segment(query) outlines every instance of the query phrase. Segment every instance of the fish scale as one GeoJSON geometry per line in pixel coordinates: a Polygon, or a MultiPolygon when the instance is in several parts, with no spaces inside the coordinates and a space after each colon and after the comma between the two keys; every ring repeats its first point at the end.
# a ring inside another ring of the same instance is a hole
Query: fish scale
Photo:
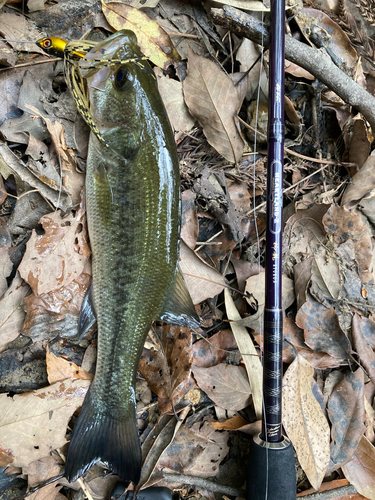
{"type": "MultiPolygon", "coordinates": [[[[80,333],[85,333],[87,326],[82,318],[91,317],[95,311],[98,327],[98,347],[96,373],[73,430],[67,456],[65,474],[69,481],[74,481],[100,459],[122,479],[139,483],[141,466],[141,452],[136,421],[135,378],[144,342],[153,320],[163,319],[185,326],[196,327],[200,323],[178,267],[180,223],[180,188],[179,165],[173,134],[151,68],[147,65],[127,63],[124,67],[101,67],[87,79],[91,116],[104,143],[93,130],[90,135],[86,174],[86,199],[88,226],[93,258],[92,263],[92,288],[85,299],[80,318],[80,333]]],[[[96,55],[102,49],[112,51],[114,58],[125,60],[142,57],[133,32],[122,30],[94,47],[96,55]]]]}

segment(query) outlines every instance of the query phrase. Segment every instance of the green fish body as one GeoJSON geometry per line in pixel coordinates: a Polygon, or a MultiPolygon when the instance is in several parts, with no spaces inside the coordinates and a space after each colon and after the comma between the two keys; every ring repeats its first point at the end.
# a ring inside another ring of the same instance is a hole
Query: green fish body
{"type": "MultiPolygon", "coordinates": [[[[68,451],[65,474],[69,481],[74,481],[100,459],[122,479],[139,483],[141,464],[141,452],[136,421],[135,378],[144,342],[153,320],[159,319],[191,327],[199,326],[199,321],[178,267],[180,220],[180,187],[179,166],[174,138],[163,103],[157,89],[156,79],[148,63],[131,63],[101,68],[87,75],[92,117],[107,145],[103,144],[91,131],[87,164],[86,191],[87,215],[92,254],[92,288],[86,298],[80,321],[80,331],[85,331],[89,316],[95,311],[98,327],[98,351],[96,372],[73,431],[68,451]]],[[[90,51],[87,56],[98,57],[103,50],[112,49],[113,57],[122,60],[142,57],[134,33],[123,30],[113,35],[90,51]]]]}

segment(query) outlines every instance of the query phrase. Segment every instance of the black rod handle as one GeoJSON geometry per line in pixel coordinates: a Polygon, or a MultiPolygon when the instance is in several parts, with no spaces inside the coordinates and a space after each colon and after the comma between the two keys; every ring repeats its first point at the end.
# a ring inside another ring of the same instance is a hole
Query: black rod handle
{"type": "Polygon", "coordinates": [[[294,453],[293,448],[289,439],[284,437],[282,442],[276,443],[265,442],[259,435],[251,440],[248,467],[246,495],[246,500],[296,500],[296,474],[294,453]]]}

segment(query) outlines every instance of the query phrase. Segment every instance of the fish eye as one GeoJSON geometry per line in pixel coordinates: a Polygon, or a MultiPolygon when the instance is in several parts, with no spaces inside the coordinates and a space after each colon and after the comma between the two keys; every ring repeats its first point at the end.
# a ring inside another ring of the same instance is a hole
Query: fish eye
{"type": "Polygon", "coordinates": [[[114,84],[117,90],[125,90],[130,88],[133,84],[133,75],[129,72],[127,67],[125,66],[121,66],[117,71],[114,78],[114,84]]]}
{"type": "Polygon", "coordinates": [[[52,41],[49,39],[45,39],[42,44],[43,46],[43,48],[50,48],[52,45],[52,41]]]}

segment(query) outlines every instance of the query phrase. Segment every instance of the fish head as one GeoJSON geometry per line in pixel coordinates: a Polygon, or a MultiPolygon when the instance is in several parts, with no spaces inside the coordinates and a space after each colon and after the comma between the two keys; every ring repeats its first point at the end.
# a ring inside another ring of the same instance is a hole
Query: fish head
{"type": "Polygon", "coordinates": [[[158,92],[155,75],[139,49],[135,34],[128,30],[121,30],[99,44],[87,53],[84,60],[80,61],[81,74],[87,78],[90,102],[90,111],[93,119],[101,134],[112,149],[121,154],[119,150],[119,141],[127,144],[127,148],[140,143],[142,138],[142,123],[147,121],[145,114],[145,102],[149,102],[149,96],[158,92]]]}

